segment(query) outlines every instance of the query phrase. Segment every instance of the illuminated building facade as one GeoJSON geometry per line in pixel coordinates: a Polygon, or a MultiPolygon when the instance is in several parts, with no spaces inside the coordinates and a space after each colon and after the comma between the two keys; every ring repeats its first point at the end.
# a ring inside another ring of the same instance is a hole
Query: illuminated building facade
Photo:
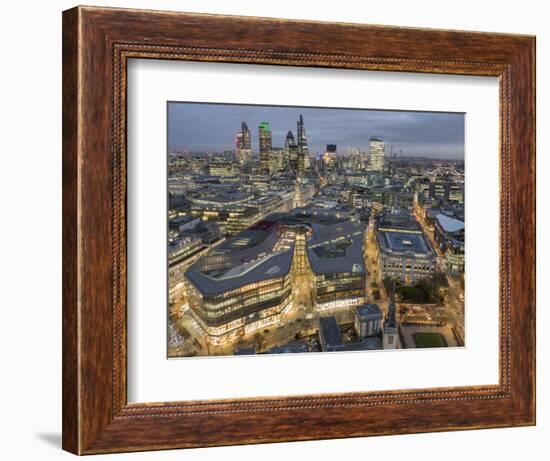
{"type": "Polygon", "coordinates": [[[280,321],[282,317],[292,306],[292,288],[290,278],[290,271],[292,259],[292,250],[274,251],[274,246],[280,229],[278,223],[263,221],[218,247],[213,253],[200,259],[186,273],[186,288],[191,312],[210,344],[219,345],[268,326],[280,321]]]}
{"type": "Polygon", "coordinates": [[[309,166],[309,151],[306,133],[303,118],[301,114],[297,123],[297,170],[298,174],[302,175],[306,170],[309,166]]]}
{"type": "Polygon", "coordinates": [[[261,172],[265,174],[270,174],[270,161],[272,146],[272,134],[270,130],[268,122],[261,122],[259,126],[259,145],[260,167],[261,172]]]}
{"type": "Polygon", "coordinates": [[[380,267],[382,278],[388,277],[402,282],[406,284],[413,284],[421,279],[431,277],[436,270],[436,254],[429,239],[424,234],[419,224],[408,214],[387,214],[378,217],[376,225],[377,247],[380,267]]]}
{"type": "Polygon", "coordinates": [[[434,239],[441,252],[445,255],[445,259],[448,270],[454,273],[464,272],[465,264],[465,255],[464,251],[465,235],[465,225],[463,221],[446,216],[442,214],[438,214],[435,221],[434,232],[434,239]]]}
{"type": "Polygon", "coordinates": [[[371,170],[378,171],[383,171],[385,164],[385,143],[383,138],[376,136],[371,136],[369,142],[369,166],[371,170]]]}
{"type": "Polygon", "coordinates": [[[212,176],[233,176],[234,174],[233,165],[232,161],[227,159],[223,157],[212,157],[209,162],[209,174],[212,176]]]}
{"type": "Polygon", "coordinates": [[[250,130],[244,120],[241,125],[241,132],[237,134],[236,141],[236,150],[238,163],[241,165],[248,163],[252,158],[251,135],[250,130]]]}
{"type": "Polygon", "coordinates": [[[316,311],[323,311],[340,307],[360,305],[364,303],[365,297],[366,274],[364,266],[364,239],[365,225],[359,221],[351,220],[348,216],[345,220],[327,225],[322,226],[318,224],[314,226],[313,235],[308,241],[308,257],[315,279],[314,305],[316,311]]]}
{"type": "Polygon", "coordinates": [[[298,168],[298,148],[292,131],[289,131],[286,136],[284,148],[284,159],[285,169],[288,171],[296,172],[298,168]]]}
{"type": "Polygon", "coordinates": [[[269,167],[270,175],[280,171],[283,171],[284,167],[284,148],[278,148],[272,147],[270,155],[270,162],[269,167]]]}
{"type": "Polygon", "coordinates": [[[197,237],[185,237],[168,243],[168,278],[169,282],[168,291],[168,300],[169,304],[173,304],[184,296],[184,274],[188,267],[196,260],[196,256],[200,255],[205,248],[201,239],[197,237]]]}
{"type": "Polygon", "coordinates": [[[363,258],[364,224],[350,217],[349,213],[329,210],[310,209],[269,215],[263,220],[236,235],[199,260],[188,269],[185,275],[188,302],[193,316],[211,344],[219,345],[281,321],[286,313],[294,306],[323,311],[342,307],[357,306],[365,302],[366,275],[363,258]]]}
{"type": "Polygon", "coordinates": [[[355,328],[359,339],[364,339],[368,337],[379,335],[382,330],[382,325],[384,316],[381,310],[377,304],[363,304],[355,308],[355,328]]]}

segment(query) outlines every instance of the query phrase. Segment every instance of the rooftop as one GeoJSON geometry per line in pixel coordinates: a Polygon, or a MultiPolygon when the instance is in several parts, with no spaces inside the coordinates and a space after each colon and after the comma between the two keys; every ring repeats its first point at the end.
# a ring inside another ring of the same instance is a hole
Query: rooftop
{"type": "Polygon", "coordinates": [[[368,303],[356,307],[356,309],[359,315],[363,316],[372,315],[382,315],[382,312],[378,304],[374,304],[368,303]]]}
{"type": "Polygon", "coordinates": [[[258,229],[250,228],[241,232],[233,237],[217,249],[216,253],[234,252],[257,246],[264,242],[269,234],[267,231],[258,229]]]}
{"type": "Polygon", "coordinates": [[[322,317],[319,319],[320,325],[320,333],[326,349],[342,345],[343,343],[341,333],[337,322],[335,316],[329,317],[322,317]]]}
{"type": "Polygon", "coordinates": [[[293,353],[308,352],[307,344],[300,342],[294,342],[288,344],[279,346],[275,346],[267,350],[265,353],[270,354],[293,353]]]}
{"type": "Polygon", "coordinates": [[[344,344],[332,350],[338,352],[358,351],[371,350],[378,350],[383,349],[382,340],[377,336],[368,337],[361,341],[348,344],[344,344]]]}
{"type": "Polygon", "coordinates": [[[338,223],[327,226],[317,225],[313,225],[313,235],[308,241],[308,254],[309,260],[312,270],[316,273],[330,273],[353,272],[363,274],[365,273],[363,253],[363,243],[365,227],[364,223],[357,221],[348,220],[348,221],[338,223]]]}
{"type": "Polygon", "coordinates": [[[383,230],[399,230],[416,232],[420,233],[422,232],[420,224],[408,213],[397,213],[393,214],[389,213],[388,214],[382,215],[377,218],[377,225],[378,229],[383,230]]]}
{"type": "Polygon", "coordinates": [[[442,229],[447,232],[452,233],[465,229],[465,224],[463,221],[453,218],[447,216],[443,214],[437,214],[436,219],[439,223],[442,229]]]}
{"type": "Polygon", "coordinates": [[[388,250],[392,252],[403,252],[426,253],[430,253],[430,248],[426,239],[422,234],[417,234],[405,233],[397,231],[379,231],[378,236],[379,242],[384,250],[388,250]]]}
{"type": "Polygon", "coordinates": [[[205,295],[214,296],[240,287],[249,284],[284,276],[289,273],[291,266],[293,249],[276,253],[272,253],[268,255],[240,265],[232,267],[227,271],[207,273],[200,270],[198,264],[192,265],[186,273],[186,277],[205,295]]]}

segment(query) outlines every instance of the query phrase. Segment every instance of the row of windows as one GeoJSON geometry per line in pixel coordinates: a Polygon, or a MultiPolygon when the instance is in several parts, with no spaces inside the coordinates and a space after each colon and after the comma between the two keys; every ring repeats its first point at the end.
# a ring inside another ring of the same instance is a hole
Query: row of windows
{"type": "Polygon", "coordinates": [[[403,264],[395,263],[385,263],[382,265],[383,269],[397,269],[402,270],[404,266],[406,270],[414,269],[415,270],[425,271],[429,271],[433,270],[434,266],[432,265],[415,265],[413,266],[410,264],[403,266],[403,264]]]}

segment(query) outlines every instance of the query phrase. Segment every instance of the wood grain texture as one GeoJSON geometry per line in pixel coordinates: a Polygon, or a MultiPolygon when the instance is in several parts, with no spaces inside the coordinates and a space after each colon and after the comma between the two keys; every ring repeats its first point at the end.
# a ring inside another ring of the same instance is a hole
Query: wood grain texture
{"type": "Polygon", "coordinates": [[[78,109],[78,10],[71,10],[65,14],[63,19],[62,72],[63,97],[62,144],[62,241],[62,327],[63,331],[62,344],[62,395],[63,407],[62,436],[64,449],[73,452],[79,452],[79,413],[78,409],[79,389],[78,372],[79,368],[78,353],[78,253],[77,245],[78,193],[78,109]]]}
{"type": "Polygon", "coordinates": [[[524,36],[271,19],[80,7],[63,14],[63,448],[79,454],[361,436],[528,425],[535,422],[535,212],[534,37],[524,36]],[[131,58],[184,60],[499,76],[500,80],[501,240],[500,321],[500,380],[499,385],[440,389],[191,402],[127,404],[126,387],[126,62],[131,58]]]}

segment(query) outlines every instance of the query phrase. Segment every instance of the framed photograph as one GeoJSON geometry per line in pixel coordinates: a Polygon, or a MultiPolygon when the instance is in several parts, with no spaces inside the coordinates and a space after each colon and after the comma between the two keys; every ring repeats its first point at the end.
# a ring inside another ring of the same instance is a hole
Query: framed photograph
{"type": "Polygon", "coordinates": [[[87,7],[79,7],[63,12],[63,449],[78,454],[86,454],[533,425],[535,418],[535,38],[531,36],[87,7]]]}

